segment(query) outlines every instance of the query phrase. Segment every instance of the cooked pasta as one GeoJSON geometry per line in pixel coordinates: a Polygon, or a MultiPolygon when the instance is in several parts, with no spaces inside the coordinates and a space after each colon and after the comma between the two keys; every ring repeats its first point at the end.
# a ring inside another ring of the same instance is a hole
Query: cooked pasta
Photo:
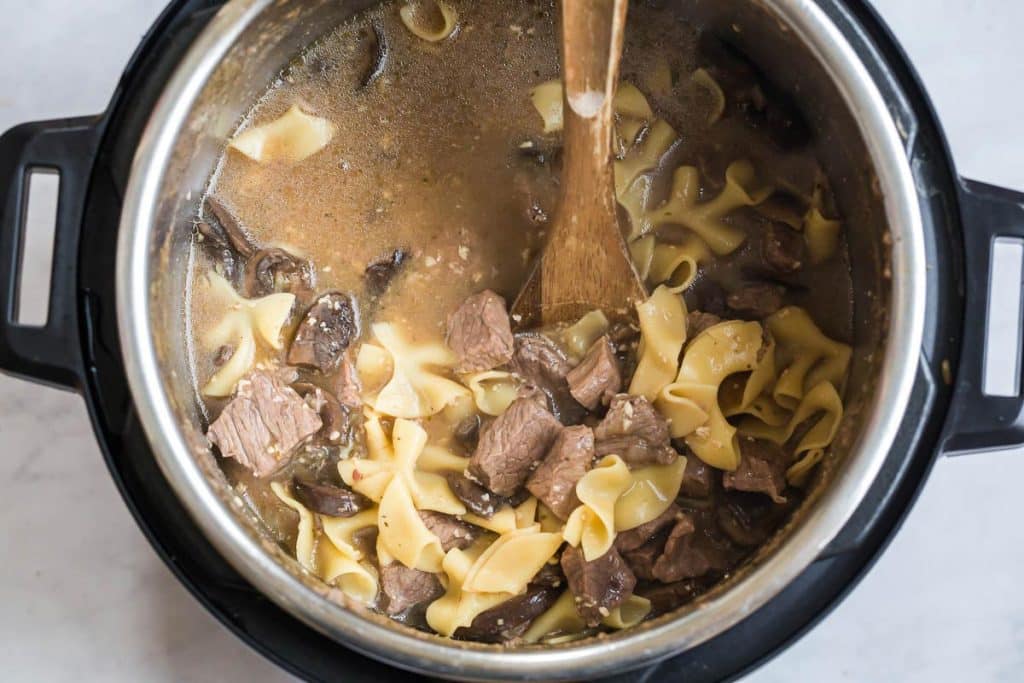
{"type": "Polygon", "coordinates": [[[385,0],[331,29],[288,65],[227,144],[195,213],[185,327],[210,448],[242,504],[256,514],[305,578],[342,607],[364,606],[426,636],[518,646],[552,645],[626,629],[689,603],[730,576],[781,530],[793,511],[819,499],[798,490],[826,484],[851,432],[843,402],[851,364],[852,314],[844,223],[803,121],[735,50],[682,20],[686,3],[631,3],[621,80],[612,103],[612,178],[627,248],[649,296],[630,309],[600,310],[534,327],[509,309],[545,245],[564,185],[564,95],[558,67],[559,14],[520,0],[385,0]]]}
{"type": "Polygon", "coordinates": [[[638,364],[629,387],[629,393],[642,396],[653,401],[672,380],[678,368],[680,351],[686,339],[686,310],[681,298],[663,285],[656,288],[647,300],[637,305],[641,338],[638,364]]]}
{"type": "Polygon", "coordinates": [[[294,163],[300,162],[322,150],[332,139],[336,130],[335,125],[328,120],[305,113],[295,104],[284,114],[274,121],[248,128],[229,143],[230,148],[235,149],[256,162],[284,161],[294,163]]]}

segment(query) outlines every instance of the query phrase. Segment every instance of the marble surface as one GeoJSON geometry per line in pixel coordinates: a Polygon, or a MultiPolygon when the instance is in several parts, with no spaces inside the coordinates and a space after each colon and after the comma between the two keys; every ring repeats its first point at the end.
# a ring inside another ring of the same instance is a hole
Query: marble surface
{"type": "MultiPolygon", "coordinates": [[[[288,680],[287,676],[235,639],[200,608],[162,565],[132,521],[105,470],[79,397],[0,376],[0,553],[0,678],[13,681],[111,681],[288,680]]],[[[939,463],[902,531],[868,577],[840,607],[799,643],[746,679],[754,683],[809,681],[1020,681],[1024,675],[1024,592],[1019,581],[1024,552],[1020,482],[1024,481],[1024,452],[973,455],[939,463]]],[[[1024,6],[1019,0],[878,0],[876,4],[915,61],[934,99],[963,175],[1023,190],[1024,50],[1020,36],[1024,6]]],[[[24,120],[92,113],[101,110],[135,44],[162,7],[162,0],[0,0],[0,130],[24,120]]]]}

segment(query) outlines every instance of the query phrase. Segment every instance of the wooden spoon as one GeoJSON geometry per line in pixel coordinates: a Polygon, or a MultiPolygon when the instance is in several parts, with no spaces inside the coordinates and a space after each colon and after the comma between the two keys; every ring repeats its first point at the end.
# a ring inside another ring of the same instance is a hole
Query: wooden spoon
{"type": "Polygon", "coordinates": [[[563,54],[564,92],[563,99],[564,149],[560,200],[546,244],[532,272],[511,308],[516,327],[523,328],[577,319],[590,310],[601,309],[610,317],[626,317],[635,303],[647,297],[644,287],[634,268],[619,225],[612,164],[613,102],[618,80],[628,0],[563,0],[563,54]]]}

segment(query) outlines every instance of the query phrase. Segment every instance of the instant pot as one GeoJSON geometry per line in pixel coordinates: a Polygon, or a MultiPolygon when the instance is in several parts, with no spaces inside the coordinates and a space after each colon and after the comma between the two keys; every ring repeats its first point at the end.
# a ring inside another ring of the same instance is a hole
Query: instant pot
{"type": "Polygon", "coordinates": [[[217,153],[250,104],[299,49],[366,5],[369,0],[177,0],[160,16],[132,58],[106,112],[97,116],[22,124],[0,137],[0,370],[83,394],[108,467],[130,510],[156,551],[191,593],[235,634],[282,667],[308,680],[410,680],[419,675],[477,679],[721,680],[739,676],[786,647],[833,608],[866,572],[897,530],[938,456],[1024,443],[1023,397],[986,395],[982,388],[992,256],[997,238],[1024,238],[1024,195],[959,178],[927,96],[898,44],[867,3],[854,0],[674,0],[676,4],[745,53],[804,105],[817,133],[819,155],[830,174],[850,240],[858,333],[846,425],[836,444],[841,456],[825,463],[818,482],[792,521],[736,575],[694,603],[636,629],[575,644],[517,651],[476,644],[453,644],[403,630],[383,618],[361,616],[323,598],[324,590],[266,537],[225,485],[204,438],[186,366],[182,296],[192,221],[217,153]],[[16,324],[27,179],[32,169],[55,169],[60,181],[48,321],[39,328],[16,324]]]}

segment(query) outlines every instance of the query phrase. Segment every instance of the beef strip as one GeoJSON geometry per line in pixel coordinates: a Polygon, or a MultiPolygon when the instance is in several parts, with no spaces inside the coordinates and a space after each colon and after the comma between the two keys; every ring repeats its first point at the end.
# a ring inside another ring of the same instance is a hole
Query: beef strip
{"type": "Polygon", "coordinates": [[[754,283],[745,285],[729,295],[727,299],[727,305],[735,312],[744,317],[759,320],[765,318],[779,310],[782,306],[785,289],[780,285],[768,283],[754,283]]]}
{"type": "Polygon", "coordinates": [[[444,594],[444,587],[436,574],[407,567],[398,562],[393,562],[380,568],[380,587],[385,599],[384,610],[390,616],[399,615],[425,603],[431,602],[444,594]]]}
{"type": "Polygon", "coordinates": [[[614,353],[609,337],[605,335],[593,343],[578,366],[572,369],[566,376],[570,393],[577,402],[590,410],[595,410],[603,403],[607,404],[622,387],[622,378],[617,359],[614,353]]]}
{"type": "Polygon", "coordinates": [[[680,498],[703,499],[710,497],[714,487],[713,470],[696,456],[691,453],[688,455],[679,494],[680,498]]]}
{"type": "Polygon", "coordinates": [[[449,486],[453,493],[466,507],[472,513],[485,518],[491,518],[499,508],[505,504],[506,499],[493,493],[460,473],[451,472],[446,476],[449,486]]]}
{"type": "Polygon", "coordinates": [[[710,512],[702,511],[698,513],[692,513],[675,524],[666,540],[664,553],[656,562],[653,569],[654,576],[661,582],[670,583],[683,579],[700,577],[712,572],[720,572],[729,568],[732,564],[738,558],[726,539],[721,536],[710,512]]]}
{"type": "Polygon", "coordinates": [[[586,412],[571,395],[566,377],[572,368],[564,352],[551,340],[543,335],[533,333],[515,334],[515,347],[513,357],[508,365],[510,370],[518,375],[531,386],[541,390],[548,399],[551,410],[563,424],[578,424],[586,412]]]}
{"type": "Polygon", "coordinates": [[[429,531],[438,537],[445,553],[453,548],[464,549],[473,543],[480,532],[479,527],[464,522],[451,515],[427,510],[420,510],[419,514],[429,531]]]}
{"type": "Polygon", "coordinates": [[[525,593],[512,597],[494,607],[479,613],[473,620],[469,627],[459,627],[454,634],[454,638],[489,643],[502,643],[516,640],[523,635],[534,620],[549,609],[559,597],[561,592],[555,588],[543,585],[529,585],[525,593]]]}
{"type": "Polygon", "coordinates": [[[702,581],[689,579],[666,584],[660,583],[636,588],[636,594],[647,599],[651,602],[651,611],[650,616],[654,617],[674,610],[688,603],[705,590],[706,586],[702,581]]]}
{"type": "Polygon", "coordinates": [[[722,318],[715,314],[694,310],[689,313],[687,317],[687,339],[693,339],[705,330],[721,322],[722,318]]]}
{"type": "Polygon", "coordinates": [[[545,410],[529,399],[516,399],[506,411],[482,430],[478,444],[467,468],[468,473],[492,492],[501,496],[512,496],[523,486],[531,471],[551,445],[561,428],[560,424],[551,413],[545,410]]]}
{"type": "Polygon", "coordinates": [[[338,292],[329,292],[320,296],[308,310],[299,325],[288,352],[287,359],[290,364],[316,369],[325,374],[332,372],[337,366],[343,353],[358,334],[358,325],[354,303],[350,297],[338,292]]]}
{"type": "Polygon", "coordinates": [[[615,539],[615,547],[621,552],[627,552],[638,548],[648,542],[660,532],[673,525],[685,516],[681,509],[676,504],[671,504],[661,515],[635,528],[619,532],[615,539]]]}
{"type": "Polygon", "coordinates": [[[598,625],[608,614],[610,610],[622,604],[631,594],[636,583],[636,578],[617,550],[613,546],[602,556],[592,561],[586,561],[582,550],[568,545],[563,552],[561,559],[561,566],[566,575],[569,588],[574,596],[577,611],[587,624],[592,627],[598,625]]]}
{"type": "Polygon", "coordinates": [[[504,298],[489,289],[467,298],[458,309],[448,316],[446,342],[459,358],[456,371],[462,373],[485,371],[506,363],[513,357],[514,341],[504,298]]]}
{"type": "Polygon", "coordinates": [[[785,474],[789,459],[781,447],[764,440],[747,437],[740,439],[740,463],[735,471],[724,473],[722,479],[724,488],[734,490],[767,494],[775,503],[786,503],[786,498],[781,494],[786,487],[785,474]]]}
{"type": "Polygon", "coordinates": [[[401,270],[408,257],[408,251],[402,247],[394,250],[389,254],[369,264],[364,271],[364,280],[368,294],[372,297],[380,296],[387,290],[392,281],[401,270]]]}
{"type": "Polygon", "coordinates": [[[292,488],[296,499],[312,511],[332,517],[350,517],[373,506],[373,502],[362,495],[344,486],[294,479],[292,488]]]}
{"type": "Polygon", "coordinates": [[[256,477],[265,477],[286,464],[297,447],[321,428],[322,421],[318,414],[292,389],[271,372],[260,370],[239,381],[234,396],[210,427],[207,434],[211,442],[219,448],[222,456],[232,458],[251,470],[256,477]]]}
{"type": "Polygon", "coordinates": [[[530,476],[526,485],[528,490],[550,509],[563,522],[580,503],[575,491],[576,484],[591,467],[594,460],[594,435],[589,427],[580,425],[563,428],[556,438],[544,460],[530,476]]]}
{"type": "Polygon", "coordinates": [[[792,273],[802,267],[804,260],[804,247],[803,236],[783,223],[769,221],[762,235],[762,257],[766,265],[775,272],[782,274],[792,273]]]}
{"type": "Polygon", "coordinates": [[[671,446],[668,424],[645,397],[619,394],[612,399],[607,413],[594,430],[596,455],[600,456],[611,454],[619,455],[629,466],[635,467],[653,464],[670,464],[679,456],[671,446]]]}
{"type": "Polygon", "coordinates": [[[255,252],[246,263],[244,279],[244,292],[247,297],[263,297],[278,291],[290,292],[297,295],[307,295],[313,292],[315,285],[315,278],[312,265],[309,261],[296,257],[281,248],[266,248],[255,252]]]}

